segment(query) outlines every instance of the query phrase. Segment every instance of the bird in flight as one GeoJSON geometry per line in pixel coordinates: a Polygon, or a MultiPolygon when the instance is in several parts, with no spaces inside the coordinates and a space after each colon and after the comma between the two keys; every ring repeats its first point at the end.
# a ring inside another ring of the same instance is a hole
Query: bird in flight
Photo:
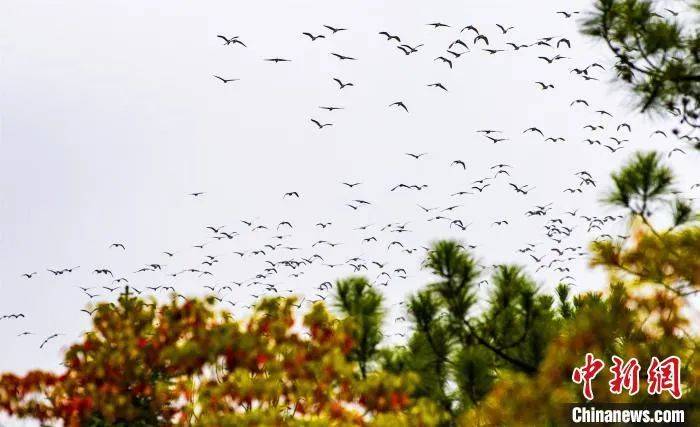
{"type": "Polygon", "coordinates": [[[567,45],[568,48],[571,48],[571,44],[569,40],[565,38],[562,38],[557,42],[556,47],[559,48],[560,44],[564,44],[567,45]]]}
{"type": "Polygon", "coordinates": [[[495,144],[499,142],[506,141],[509,139],[505,138],[496,138],[489,136],[486,137],[489,139],[495,144]]]}
{"type": "Polygon", "coordinates": [[[323,124],[321,123],[317,120],[312,118],[312,119],[309,120],[314,123],[320,129],[322,129],[327,126],[331,126],[334,124],[330,123],[325,123],[323,124]]]}
{"type": "Polygon", "coordinates": [[[331,54],[341,60],[356,60],[356,58],[343,55],[336,53],[331,52],[331,54]]]}
{"type": "Polygon", "coordinates": [[[497,27],[501,30],[503,34],[505,34],[509,31],[515,28],[516,27],[511,26],[511,27],[506,28],[503,26],[499,24],[496,24],[497,27]]]}
{"type": "Polygon", "coordinates": [[[423,156],[427,154],[427,153],[414,154],[412,153],[404,153],[407,155],[414,158],[414,159],[418,159],[423,156]]]}
{"type": "Polygon", "coordinates": [[[408,110],[405,104],[401,101],[397,101],[389,105],[391,108],[391,106],[395,106],[403,108],[407,113],[408,111],[408,110]]]}
{"type": "Polygon", "coordinates": [[[311,40],[312,41],[314,41],[320,38],[325,38],[325,36],[321,34],[315,36],[312,34],[308,32],[303,32],[302,35],[304,35],[308,36],[311,40]]]}
{"type": "Polygon", "coordinates": [[[450,27],[450,25],[438,22],[433,23],[427,24],[428,26],[432,26],[436,29],[442,27],[450,27]]]}
{"type": "Polygon", "coordinates": [[[120,243],[113,243],[108,247],[111,248],[122,248],[120,249],[125,250],[125,248],[124,244],[120,243]]]}
{"type": "Polygon", "coordinates": [[[355,85],[351,82],[345,83],[341,81],[341,80],[337,78],[333,78],[333,80],[337,82],[339,84],[340,88],[341,89],[342,89],[348,86],[353,86],[355,85]]]}
{"type": "Polygon", "coordinates": [[[473,42],[476,46],[476,43],[480,40],[484,41],[486,45],[489,45],[489,41],[487,37],[485,35],[479,34],[474,38],[473,42]]]}
{"type": "Polygon", "coordinates": [[[326,110],[331,112],[336,110],[340,110],[344,109],[343,107],[325,106],[321,106],[318,108],[326,110]]]}
{"type": "Polygon", "coordinates": [[[557,11],[556,14],[560,14],[564,16],[564,18],[570,18],[575,14],[579,14],[579,11],[574,11],[570,12],[564,11],[557,11]]]}
{"type": "Polygon", "coordinates": [[[22,277],[26,277],[27,279],[31,279],[33,276],[37,274],[37,272],[34,272],[30,273],[26,273],[22,274],[22,277]]]}
{"type": "Polygon", "coordinates": [[[225,41],[225,45],[234,45],[239,44],[245,47],[247,47],[243,41],[239,40],[239,36],[235,36],[231,38],[228,38],[222,35],[217,35],[217,37],[222,39],[225,41]]]}
{"type": "Polygon", "coordinates": [[[344,28],[335,28],[331,26],[327,25],[322,25],[326,28],[330,30],[334,34],[341,31],[345,31],[348,29],[344,28]]]}
{"type": "Polygon", "coordinates": [[[554,88],[554,85],[552,84],[546,84],[542,82],[539,81],[535,82],[535,83],[540,85],[542,90],[546,90],[552,88],[554,88]]]}
{"type": "Polygon", "coordinates": [[[450,68],[454,67],[452,61],[448,59],[443,56],[438,56],[440,57],[435,58],[436,61],[439,60],[443,62],[448,64],[450,68]]]}
{"type": "Polygon", "coordinates": [[[519,45],[511,42],[509,42],[505,44],[512,46],[515,51],[517,51],[521,49],[521,48],[525,48],[530,47],[530,45],[524,44],[519,45]]]}
{"type": "Polygon", "coordinates": [[[440,82],[436,82],[436,83],[429,84],[426,86],[431,87],[439,88],[447,92],[448,91],[446,87],[441,83],[440,82]]]}
{"type": "Polygon", "coordinates": [[[379,35],[383,35],[386,36],[388,41],[393,39],[400,43],[401,41],[399,37],[394,35],[389,34],[387,31],[383,31],[378,33],[379,35]]]}
{"type": "Polygon", "coordinates": [[[294,197],[298,198],[300,197],[298,193],[299,192],[293,191],[292,192],[288,192],[283,195],[283,197],[294,197]]]}
{"type": "Polygon", "coordinates": [[[542,131],[539,129],[535,127],[531,127],[529,128],[524,130],[523,133],[532,132],[537,132],[544,136],[542,131]]]}
{"type": "Polygon", "coordinates": [[[292,60],[288,59],[276,57],[272,58],[266,58],[265,61],[277,63],[284,62],[289,62],[292,60]]]}
{"type": "Polygon", "coordinates": [[[679,152],[683,154],[685,154],[687,153],[683,150],[679,148],[674,148],[668,153],[668,157],[669,159],[674,152],[679,152]]]}
{"type": "Polygon", "coordinates": [[[192,193],[189,193],[189,195],[195,197],[195,198],[201,196],[205,194],[204,192],[196,192],[192,193]]]}
{"type": "Polygon", "coordinates": [[[462,167],[465,171],[466,169],[466,165],[464,161],[460,160],[456,160],[451,163],[451,167],[453,165],[457,165],[462,167]]]}
{"type": "Polygon", "coordinates": [[[61,334],[53,334],[46,338],[39,347],[41,349],[51,340],[58,337],[61,334]]]}
{"type": "Polygon", "coordinates": [[[212,76],[219,80],[223,82],[224,84],[227,83],[235,81],[236,81],[240,80],[236,78],[226,79],[222,77],[215,75],[212,76]]]}

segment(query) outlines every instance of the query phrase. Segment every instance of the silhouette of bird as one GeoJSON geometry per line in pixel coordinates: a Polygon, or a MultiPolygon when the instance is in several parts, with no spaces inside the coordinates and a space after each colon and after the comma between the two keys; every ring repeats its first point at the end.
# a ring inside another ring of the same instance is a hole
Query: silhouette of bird
{"type": "Polygon", "coordinates": [[[338,32],[342,31],[346,31],[348,29],[344,28],[335,28],[331,26],[327,25],[323,25],[323,26],[331,31],[332,31],[333,34],[335,34],[338,32]]]}
{"type": "Polygon", "coordinates": [[[386,36],[388,41],[392,40],[393,39],[400,43],[401,41],[401,39],[397,36],[389,34],[387,31],[381,31],[383,32],[379,32],[378,34],[386,36]]]}
{"type": "Polygon", "coordinates": [[[311,40],[311,41],[315,41],[320,38],[325,38],[325,36],[321,34],[319,35],[314,35],[308,32],[303,32],[302,35],[304,35],[308,36],[311,40]]]}
{"type": "Polygon", "coordinates": [[[536,132],[544,136],[543,132],[539,129],[535,127],[531,127],[529,128],[524,130],[523,133],[532,132],[536,132]]]}
{"type": "Polygon", "coordinates": [[[434,87],[439,88],[447,92],[448,91],[447,88],[441,83],[438,82],[430,84],[426,85],[429,87],[434,87]]]}
{"type": "Polygon", "coordinates": [[[569,40],[565,38],[562,38],[557,42],[556,47],[559,48],[560,44],[564,44],[569,48],[571,48],[571,44],[569,40]]]}
{"type": "Polygon", "coordinates": [[[240,80],[236,78],[226,79],[222,77],[215,75],[212,76],[225,83],[229,83],[230,82],[237,81],[240,80]]]}
{"type": "Polygon", "coordinates": [[[327,126],[331,126],[334,124],[330,123],[325,123],[323,124],[318,121],[319,120],[314,119],[310,119],[310,121],[314,123],[319,129],[321,129],[327,126]]]}
{"type": "Polygon", "coordinates": [[[480,40],[484,41],[486,45],[489,45],[489,41],[487,37],[485,35],[479,34],[474,38],[473,42],[476,46],[476,43],[480,40]]]}
{"type": "Polygon", "coordinates": [[[41,349],[51,340],[56,338],[60,335],[58,334],[54,334],[49,336],[41,343],[42,344],[38,347],[41,349]]]}
{"type": "Polygon", "coordinates": [[[437,56],[439,57],[435,58],[436,61],[439,60],[443,62],[448,64],[451,69],[453,66],[452,61],[448,59],[443,56],[437,56]]]}
{"type": "Polygon", "coordinates": [[[542,90],[546,90],[552,88],[554,88],[554,85],[552,84],[546,84],[542,82],[539,81],[535,82],[535,83],[540,85],[542,90]]]}
{"type": "Polygon", "coordinates": [[[466,165],[464,161],[460,160],[456,160],[452,162],[451,165],[457,165],[461,166],[465,171],[466,169],[466,165]]]}
{"type": "Polygon", "coordinates": [[[340,88],[341,89],[342,89],[348,86],[353,86],[355,85],[351,82],[345,83],[341,81],[341,80],[337,78],[333,78],[333,80],[337,82],[339,84],[340,88]]]}
{"type": "Polygon", "coordinates": [[[497,27],[501,30],[503,34],[507,34],[507,32],[515,28],[516,27],[511,26],[511,27],[506,28],[503,26],[499,24],[496,24],[497,27]]]}
{"type": "Polygon", "coordinates": [[[404,153],[407,155],[415,159],[420,159],[420,157],[421,157],[427,154],[427,153],[414,154],[412,153],[404,153]]]}
{"type": "Polygon", "coordinates": [[[563,15],[566,19],[571,18],[574,14],[578,14],[580,12],[576,11],[569,12],[563,11],[558,11],[555,13],[563,15]]]}
{"type": "Polygon", "coordinates": [[[356,60],[356,58],[342,55],[337,53],[332,53],[330,54],[336,57],[341,60],[356,60]]]}
{"type": "Polygon", "coordinates": [[[401,101],[397,101],[389,105],[391,108],[391,106],[395,106],[403,108],[407,113],[408,111],[408,110],[405,104],[401,101]]]}

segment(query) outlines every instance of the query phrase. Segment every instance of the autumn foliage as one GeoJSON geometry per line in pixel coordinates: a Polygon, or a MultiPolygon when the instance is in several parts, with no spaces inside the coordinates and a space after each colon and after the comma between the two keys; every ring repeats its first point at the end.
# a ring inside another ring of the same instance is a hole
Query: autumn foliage
{"type": "Polygon", "coordinates": [[[293,310],[294,299],[271,299],[262,301],[248,321],[239,322],[214,311],[211,300],[189,300],[181,304],[175,300],[162,307],[123,294],[117,305],[101,304],[95,313],[93,330],[66,352],[64,373],[31,372],[22,377],[7,373],[0,378],[0,410],[18,417],[31,417],[43,422],[60,419],[68,426],[99,425],[326,425],[331,421],[336,425],[435,425],[435,418],[427,404],[409,397],[416,378],[412,375],[399,376],[375,373],[362,380],[346,356],[353,347],[350,322],[334,320],[321,305],[315,305],[304,318],[302,328],[298,327],[293,310]]]}

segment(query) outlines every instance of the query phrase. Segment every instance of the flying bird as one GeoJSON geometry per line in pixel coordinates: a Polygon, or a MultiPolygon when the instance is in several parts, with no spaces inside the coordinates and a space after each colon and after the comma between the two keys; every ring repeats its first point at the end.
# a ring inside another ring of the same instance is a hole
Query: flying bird
{"type": "Polygon", "coordinates": [[[335,28],[331,26],[327,25],[322,25],[326,28],[330,30],[334,34],[341,31],[345,31],[348,29],[344,28],[335,28]]]}
{"type": "Polygon", "coordinates": [[[516,27],[511,26],[511,27],[506,28],[503,26],[499,24],[496,24],[497,27],[501,30],[503,34],[505,34],[509,31],[515,28],[516,27]]]}
{"type": "Polygon", "coordinates": [[[356,60],[356,58],[342,55],[340,54],[331,52],[331,56],[332,55],[336,57],[341,60],[356,60]]]}
{"type": "Polygon", "coordinates": [[[476,43],[480,40],[484,41],[486,45],[489,45],[489,41],[487,37],[485,35],[479,34],[474,38],[473,42],[476,46],[476,43]]]}
{"type": "Polygon", "coordinates": [[[439,60],[443,62],[448,64],[450,68],[454,67],[452,61],[448,59],[443,56],[438,56],[440,57],[435,58],[435,61],[439,60]]]}
{"type": "Polygon", "coordinates": [[[319,120],[314,119],[310,119],[310,121],[314,123],[319,129],[322,129],[327,126],[331,126],[334,124],[330,123],[325,123],[323,124],[318,121],[319,120]]]}
{"type": "Polygon", "coordinates": [[[400,107],[404,109],[407,113],[409,111],[406,106],[402,101],[398,101],[389,105],[389,107],[394,106],[400,107]]]}
{"type": "Polygon", "coordinates": [[[323,35],[318,35],[314,36],[314,35],[308,32],[303,32],[302,35],[304,35],[308,36],[311,40],[312,41],[314,41],[320,38],[325,38],[325,36],[323,35]]]}
{"type": "Polygon", "coordinates": [[[441,83],[437,82],[435,83],[429,84],[426,86],[431,87],[439,88],[447,92],[448,91],[447,88],[441,83]]]}
{"type": "Polygon", "coordinates": [[[227,83],[235,81],[236,81],[240,80],[236,78],[226,79],[222,77],[215,75],[212,76],[219,80],[223,82],[223,83],[227,83]]]}
{"type": "Polygon", "coordinates": [[[388,41],[392,40],[393,39],[400,43],[401,41],[401,39],[397,36],[389,34],[387,31],[383,31],[378,33],[379,35],[383,35],[386,36],[388,41]]]}
{"type": "Polygon", "coordinates": [[[353,86],[355,85],[351,82],[345,83],[341,81],[341,80],[337,78],[333,78],[333,80],[337,82],[339,84],[340,88],[341,89],[342,89],[348,86],[353,86]]]}

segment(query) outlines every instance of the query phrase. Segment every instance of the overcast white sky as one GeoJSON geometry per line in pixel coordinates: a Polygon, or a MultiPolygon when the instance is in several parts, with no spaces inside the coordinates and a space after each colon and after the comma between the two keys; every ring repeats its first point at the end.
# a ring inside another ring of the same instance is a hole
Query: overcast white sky
{"type": "MultiPolygon", "coordinates": [[[[391,313],[388,331],[399,332],[407,326],[392,321],[402,310],[395,304],[430,279],[419,267],[424,250],[408,254],[387,244],[398,240],[407,248],[419,248],[438,238],[456,238],[473,245],[483,265],[514,261],[535,274],[536,263],[516,249],[537,242],[536,255],[554,259],[553,247],[586,245],[601,232],[586,233],[587,222],[562,212],[579,208],[577,216],[615,213],[598,202],[611,172],[635,151],[654,147],[666,153],[682,144],[674,138],[649,137],[654,129],[670,130],[674,120],[637,115],[625,89],[611,83],[610,57],[600,44],[579,35],[575,20],[554,13],[558,10],[587,10],[591,1],[282,1],[59,1],[9,0],[0,4],[0,232],[0,314],[23,313],[25,318],[0,320],[0,371],[59,367],[62,351],[89,326],[89,316],[79,311],[90,302],[78,286],[94,286],[99,299],[114,299],[117,295],[101,288],[112,280],[91,272],[106,267],[138,288],[169,284],[185,295],[203,295],[206,285],[222,286],[238,280],[248,283],[271,262],[320,253],[328,264],[343,263],[356,255],[366,261],[372,281],[382,270],[393,276],[384,290],[391,313]],[[511,177],[501,176],[482,193],[451,198],[453,192],[468,191],[474,181],[494,174],[489,168],[496,163],[512,164],[511,177]],[[544,226],[551,218],[562,218],[575,232],[559,246],[546,237],[544,226]],[[573,48],[532,47],[515,52],[505,42],[530,43],[547,36],[568,37],[573,48]],[[453,69],[435,59],[459,36],[471,50],[453,61],[453,69]],[[207,254],[218,257],[211,276],[167,275],[200,265],[207,254]],[[473,32],[460,30],[471,23],[490,39],[490,47],[507,50],[491,56],[473,43],[473,32]],[[575,172],[590,171],[598,187],[584,186],[584,194],[564,194],[564,188],[580,186],[575,172]],[[408,57],[377,32],[388,31],[410,45],[425,44],[408,57]],[[598,81],[585,81],[569,70],[600,61],[609,71],[589,70],[598,81]],[[617,146],[609,137],[629,139],[617,153],[583,142],[587,137],[617,146]],[[508,141],[494,144],[474,131],[485,128],[502,130],[508,141]],[[249,252],[279,241],[300,251],[279,250],[255,257],[249,252]],[[208,224],[241,234],[232,240],[213,240],[208,224]],[[471,224],[464,232],[442,220],[426,221],[437,213],[471,224]],[[536,125],[548,136],[567,138],[555,144],[523,129],[536,125]],[[551,202],[547,217],[525,217],[526,211],[551,202]],[[217,35],[238,36],[247,46],[223,46],[217,35]],[[405,234],[379,230],[387,223],[407,223],[405,234]],[[388,191],[398,183],[429,185],[428,189],[388,191]],[[162,272],[133,273],[149,263],[165,264],[162,272]],[[525,196],[514,192],[508,182],[535,188],[525,196]],[[355,210],[345,204],[359,198],[373,203],[355,210]],[[47,269],[81,267],[56,278],[47,269]],[[343,244],[333,248],[310,245],[322,239],[343,244]],[[549,64],[537,56],[553,57],[558,53],[568,58],[549,64]],[[53,333],[64,334],[39,350],[42,340],[53,333]],[[292,62],[276,64],[262,61],[269,57],[290,58],[292,62]],[[332,77],[356,84],[340,91],[332,77]],[[253,232],[240,219],[270,228],[253,232]],[[314,42],[301,34],[306,31],[327,36],[314,42]],[[357,61],[338,61],[330,52],[356,57],[357,61]],[[349,29],[331,36],[324,24],[349,29]],[[631,124],[632,133],[614,130],[622,121],[631,124]],[[595,133],[582,128],[588,123],[606,126],[595,133]],[[318,108],[327,104],[346,108],[329,113],[318,108]],[[554,83],[555,88],[544,92],[534,82],[554,83]],[[569,105],[575,98],[588,100],[590,107],[569,105]],[[410,112],[387,106],[400,99],[410,112]],[[435,29],[425,24],[440,21],[452,27],[435,29]],[[212,74],[241,80],[222,84],[212,74]],[[458,158],[467,164],[466,172],[450,163],[458,158]],[[323,231],[314,225],[321,220],[334,223],[323,231]],[[317,129],[311,117],[334,126],[317,129]],[[448,93],[426,85],[442,81],[448,93]],[[363,182],[351,191],[339,182],[363,182]],[[504,36],[495,24],[515,27],[504,36]],[[440,208],[426,215],[416,205],[440,208]],[[274,229],[286,219],[295,229],[274,229]],[[429,153],[416,161],[403,153],[429,153]],[[407,279],[398,278],[395,268],[406,268],[407,279]],[[126,250],[107,248],[114,242],[124,243],[126,250]],[[289,191],[298,191],[300,199],[282,197],[289,191]],[[593,112],[602,109],[613,113],[613,119],[593,112]],[[207,192],[199,199],[186,195],[195,191],[207,192]],[[463,206],[448,212],[437,212],[455,204],[463,206]],[[377,236],[378,242],[362,243],[369,236],[377,236]],[[388,262],[383,270],[369,262],[388,262]],[[30,281],[20,275],[38,271],[30,281]],[[506,218],[508,226],[491,225],[506,218]],[[373,223],[365,232],[354,228],[373,223]],[[231,252],[246,251],[244,259],[231,252]],[[162,251],[177,252],[170,259],[162,251]]],[[[262,281],[313,299],[319,283],[352,274],[350,265],[331,268],[320,262],[294,271],[282,268],[262,281]]],[[[681,178],[680,190],[699,180],[697,154],[687,149],[688,154],[674,153],[670,161],[681,178]]],[[[604,287],[603,275],[585,270],[585,257],[567,263],[579,291],[604,287]]],[[[262,286],[244,286],[222,294],[241,314],[262,286]]],[[[565,273],[544,269],[534,276],[549,291],[565,273]]],[[[623,234],[625,224],[607,225],[605,232],[623,234]]]]}

